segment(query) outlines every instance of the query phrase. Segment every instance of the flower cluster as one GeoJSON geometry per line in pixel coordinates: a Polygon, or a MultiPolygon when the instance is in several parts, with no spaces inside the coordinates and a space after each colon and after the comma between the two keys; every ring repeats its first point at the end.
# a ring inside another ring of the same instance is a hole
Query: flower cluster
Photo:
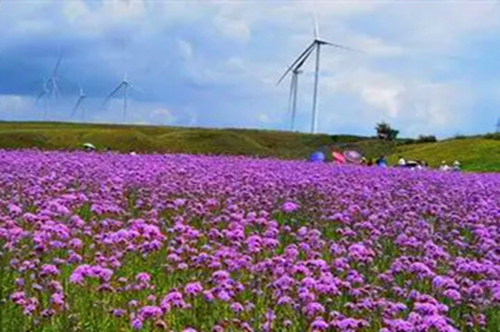
{"type": "Polygon", "coordinates": [[[296,161],[258,160],[245,158],[174,155],[129,155],[27,151],[2,151],[0,156],[0,325],[7,331],[68,331],[72,330],[117,331],[370,331],[399,332],[500,331],[500,176],[492,174],[467,174],[334,166],[296,161]]]}

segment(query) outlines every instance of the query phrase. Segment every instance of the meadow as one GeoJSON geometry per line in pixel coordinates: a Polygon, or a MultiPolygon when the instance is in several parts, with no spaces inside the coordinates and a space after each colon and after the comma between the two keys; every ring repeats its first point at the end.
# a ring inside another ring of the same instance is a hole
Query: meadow
{"type": "Polygon", "coordinates": [[[125,155],[106,153],[24,151],[0,152],[0,330],[5,331],[269,331],[381,331],[385,332],[456,331],[500,331],[500,176],[493,174],[472,174],[355,167],[292,161],[236,157],[173,155],[125,155]]]}
{"type": "Polygon", "coordinates": [[[99,151],[109,149],[124,153],[134,151],[140,153],[179,153],[209,155],[242,155],[254,157],[269,157],[290,160],[306,160],[314,151],[322,151],[331,160],[331,151],[357,150],[367,157],[376,159],[381,155],[387,155],[391,164],[396,164],[400,154],[407,159],[425,160],[431,167],[438,167],[444,159],[450,164],[455,160],[462,162],[462,169],[466,171],[483,172],[500,172],[500,133],[473,137],[456,137],[433,143],[421,143],[416,139],[403,138],[392,141],[383,141],[373,137],[346,135],[311,134],[261,130],[193,128],[135,125],[88,124],[74,123],[26,122],[0,122],[0,149],[24,149],[38,148],[46,151],[55,150],[65,150],[70,151],[83,149],[83,143],[89,142],[95,145],[99,151]]]}

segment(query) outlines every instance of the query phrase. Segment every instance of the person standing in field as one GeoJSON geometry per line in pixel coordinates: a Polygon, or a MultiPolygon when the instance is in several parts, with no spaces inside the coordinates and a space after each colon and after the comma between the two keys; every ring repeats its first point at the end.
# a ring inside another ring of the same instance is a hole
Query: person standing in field
{"type": "Polygon", "coordinates": [[[383,167],[387,167],[387,160],[385,156],[383,155],[379,157],[376,162],[377,166],[383,167]]]}

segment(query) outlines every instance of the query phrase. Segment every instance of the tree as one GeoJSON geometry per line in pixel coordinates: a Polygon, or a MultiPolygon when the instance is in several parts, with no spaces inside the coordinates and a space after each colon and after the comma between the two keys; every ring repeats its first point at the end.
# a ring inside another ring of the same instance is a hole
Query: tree
{"type": "Polygon", "coordinates": [[[435,136],[433,135],[420,135],[417,140],[418,143],[430,143],[437,142],[437,140],[435,136]]]}
{"type": "Polygon", "coordinates": [[[385,122],[382,122],[377,124],[376,128],[375,128],[377,132],[377,137],[382,140],[391,140],[389,141],[396,139],[398,134],[399,134],[399,131],[392,128],[389,124],[385,122]]]}

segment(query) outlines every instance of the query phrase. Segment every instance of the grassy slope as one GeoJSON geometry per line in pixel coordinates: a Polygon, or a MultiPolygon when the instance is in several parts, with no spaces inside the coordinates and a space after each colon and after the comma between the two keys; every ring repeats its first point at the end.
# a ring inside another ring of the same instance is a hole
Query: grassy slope
{"type": "Polygon", "coordinates": [[[35,147],[43,149],[79,149],[83,143],[89,142],[101,149],[108,147],[123,152],[133,151],[144,152],[169,152],[203,154],[231,154],[261,156],[272,156],[282,158],[307,158],[313,151],[321,150],[329,156],[332,150],[355,149],[374,159],[382,154],[389,155],[390,163],[395,163],[399,153],[408,159],[426,160],[431,166],[437,166],[443,159],[450,163],[456,159],[460,160],[465,169],[476,171],[500,171],[500,137],[455,139],[435,143],[402,145],[398,143],[383,142],[367,137],[348,136],[314,135],[274,131],[231,129],[213,129],[137,126],[102,125],[66,123],[22,123],[0,122],[0,148],[31,148],[35,147]]]}
{"type": "Polygon", "coordinates": [[[436,167],[444,160],[450,165],[455,160],[459,160],[465,169],[471,171],[500,171],[500,140],[481,138],[477,138],[456,139],[443,141],[435,143],[408,145],[397,149],[398,153],[393,154],[389,160],[391,162],[396,162],[397,155],[400,154],[408,159],[425,160],[432,166],[436,167]]]}
{"type": "Polygon", "coordinates": [[[43,149],[79,149],[83,143],[88,142],[93,143],[98,149],[109,148],[124,152],[132,151],[145,152],[176,152],[200,154],[235,154],[242,155],[275,156],[281,158],[307,158],[313,151],[321,150],[326,153],[334,149],[342,149],[355,148],[369,155],[376,155],[393,151],[395,146],[393,143],[382,142],[363,137],[347,136],[313,135],[285,132],[233,129],[211,129],[141,126],[98,125],[63,123],[16,123],[0,122],[0,148],[30,148],[35,147],[43,149]]]}

